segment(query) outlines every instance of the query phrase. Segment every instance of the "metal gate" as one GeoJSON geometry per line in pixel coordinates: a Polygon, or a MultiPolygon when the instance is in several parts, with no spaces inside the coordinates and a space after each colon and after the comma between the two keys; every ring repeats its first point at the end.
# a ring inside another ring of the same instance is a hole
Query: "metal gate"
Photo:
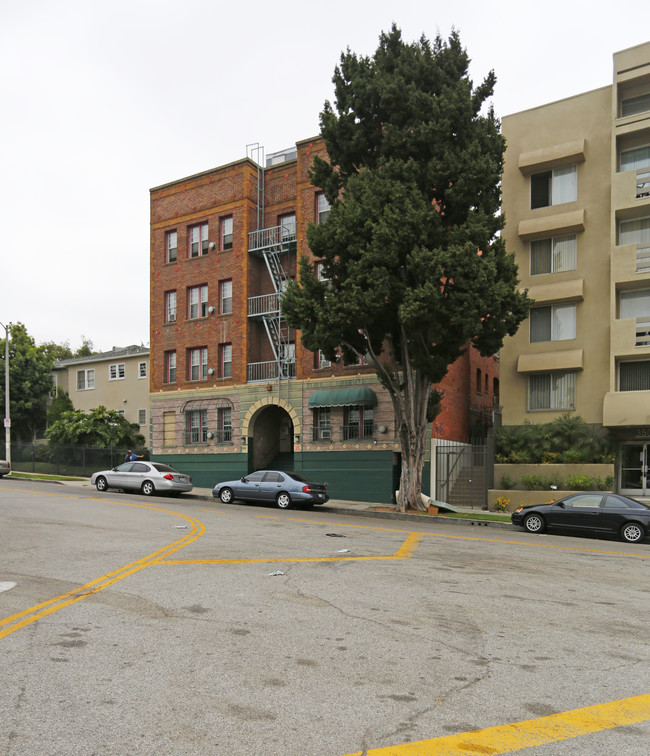
{"type": "Polygon", "coordinates": [[[463,508],[478,509],[487,509],[488,498],[487,493],[489,488],[493,487],[494,467],[494,447],[493,438],[489,437],[485,443],[462,443],[439,439],[435,440],[435,499],[463,508]]]}

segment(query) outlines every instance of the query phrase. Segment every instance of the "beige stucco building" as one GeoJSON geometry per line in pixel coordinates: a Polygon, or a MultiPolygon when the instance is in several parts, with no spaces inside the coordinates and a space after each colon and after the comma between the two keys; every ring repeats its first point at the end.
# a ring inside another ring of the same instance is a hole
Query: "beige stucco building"
{"type": "Polygon", "coordinates": [[[547,422],[566,412],[579,414],[585,421],[610,427],[624,444],[618,471],[618,490],[639,495],[650,493],[649,453],[650,447],[650,42],[614,54],[613,84],[503,118],[503,131],[507,144],[503,183],[503,203],[506,216],[505,238],[508,249],[516,255],[522,286],[536,302],[516,336],[507,340],[501,352],[501,382],[504,425],[547,422]]]}
{"type": "Polygon", "coordinates": [[[87,411],[101,406],[120,412],[129,422],[138,424],[141,432],[150,448],[149,377],[149,347],[133,345],[125,348],[114,348],[110,351],[85,357],[56,361],[53,370],[53,378],[56,390],[61,389],[68,393],[75,409],[87,411]]]}

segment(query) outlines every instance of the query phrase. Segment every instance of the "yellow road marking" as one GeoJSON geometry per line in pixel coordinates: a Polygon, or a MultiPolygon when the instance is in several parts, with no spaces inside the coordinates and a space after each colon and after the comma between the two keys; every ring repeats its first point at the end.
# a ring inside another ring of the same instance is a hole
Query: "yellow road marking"
{"type": "Polygon", "coordinates": [[[555,742],[566,740],[593,733],[650,720],[650,694],[633,697],[564,712],[540,718],[447,736],[405,744],[356,752],[347,756],[422,756],[475,756],[479,754],[498,755],[555,742]]]}
{"type": "MultiPolygon", "coordinates": [[[[34,622],[113,585],[123,579],[150,565],[159,563],[165,556],[174,553],[200,537],[205,531],[204,525],[199,521],[189,516],[168,510],[162,509],[153,505],[143,505],[124,502],[113,502],[126,506],[148,509],[177,516],[189,522],[192,526],[192,530],[181,539],[159,549],[146,557],[124,566],[73,590],[15,614],[0,621],[0,639],[34,622]]],[[[94,500],[106,501],[104,498],[94,500]]]]}
{"type": "Polygon", "coordinates": [[[397,552],[393,555],[357,556],[318,557],[304,558],[266,558],[244,559],[240,558],[218,559],[159,560],[160,564],[168,565],[193,564],[243,564],[266,563],[294,563],[348,561],[398,560],[408,559],[413,555],[422,537],[421,533],[411,533],[397,552]]]}

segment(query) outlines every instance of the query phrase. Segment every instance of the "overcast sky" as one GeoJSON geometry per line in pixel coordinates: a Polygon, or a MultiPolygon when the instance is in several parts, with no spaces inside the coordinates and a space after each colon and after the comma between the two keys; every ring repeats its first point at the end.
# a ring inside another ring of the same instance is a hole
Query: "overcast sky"
{"type": "Polygon", "coordinates": [[[21,0],[0,0],[0,218],[3,224],[0,245],[0,323],[22,321],[37,342],[68,342],[75,350],[86,336],[98,350],[149,342],[149,188],[245,157],[247,143],[260,143],[268,155],[318,133],[318,116],[325,100],[332,97],[331,77],[343,49],[372,56],[380,33],[395,22],[408,42],[457,29],[472,60],[471,74],[476,84],[493,68],[498,79],[493,103],[498,117],[612,83],[612,53],[650,40],[650,4],[645,0],[623,3],[513,0],[449,2],[401,0],[332,0],[323,4],[292,0],[229,2],[214,0],[21,0]]]}

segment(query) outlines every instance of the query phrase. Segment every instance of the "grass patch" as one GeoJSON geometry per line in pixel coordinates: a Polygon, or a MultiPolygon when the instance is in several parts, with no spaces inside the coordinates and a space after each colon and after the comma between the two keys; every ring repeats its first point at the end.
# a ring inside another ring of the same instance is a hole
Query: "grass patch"
{"type": "Polygon", "coordinates": [[[23,473],[15,471],[12,471],[8,477],[14,478],[18,478],[42,480],[67,481],[75,481],[86,480],[86,478],[80,477],[73,477],[57,475],[53,475],[34,473],[23,473]]]}
{"type": "Polygon", "coordinates": [[[477,512],[476,514],[460,513],[439,513],[438,516],[450,518],[454,518],[472,520],[480,520],[504,522],[511,522],[511,518],[510,515],[504,514],[494,514],[483,512],[477,512]]]}

